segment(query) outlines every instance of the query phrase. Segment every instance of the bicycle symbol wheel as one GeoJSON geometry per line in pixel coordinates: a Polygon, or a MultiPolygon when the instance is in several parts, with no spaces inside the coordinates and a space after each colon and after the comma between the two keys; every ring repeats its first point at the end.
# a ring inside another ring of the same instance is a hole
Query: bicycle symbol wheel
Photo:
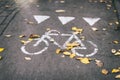
{"type": "Polygon", "coordinates": [[[21,49],[23,52],[24,53],[30,55],[36,55],[41,54],[48,49],[49,43],[47,41],[40,38],[32,40],[35,41],[37,40],[38,41],[34,44],[33,44],[30,42],[26,45],[23,45],[21,48],[21,49]],[[45,45],[46,46],[42,49],[38,51],[34,52],[30,52],[30,51],[26,49],[27,45],[28,45],[31,44],[32,46],[30,47],[34,47],[33,48],[37,46],[41,43],[43,42],[45,45]]]}

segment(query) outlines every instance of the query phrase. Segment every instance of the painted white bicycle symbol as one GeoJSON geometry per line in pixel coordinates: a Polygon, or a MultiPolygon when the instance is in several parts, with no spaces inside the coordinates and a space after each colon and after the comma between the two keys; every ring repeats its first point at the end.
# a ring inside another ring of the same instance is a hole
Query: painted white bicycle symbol
{"type": "Polygon", "coordinates": [[[45,32],[45,34],[40,37],[42,38],[33,39],[37,41],[35,42],[37,43],[33,44],[33,47],[35,47],[39,45],[40,43],[44,42],[46,46],[42,49],[40,51],[34,52],[28,52],[30,51],[26,50],[26,46],[31,43],[30,41],[27,45],[23,45],[21,48],[21,49],[23,52],[24,53],[30,55],[35,55],[40,54],[47,50],[49,46],[49,42],[46,40],[51,40],[49,41],[53,40],[53,44],[54,44],[60,48],[62,49],[66,49],[66,44],[73,40],[73,39],[77,40],[75,41],[81,45],[76,47],[75,47],[71,49],[71,52],[76,54],[77,56],[86,57],[90,57],[96,54],[98,51],[97,45],[95,44],[91,41],[87,41],[87,43],[88,43],[95,48],[94,49],[92,52],[93,53],[88,54],[84,55],[86,54],[82,54],[76,51],[76,49],[79,50],[83,49],[84,50],[88,49],[87,48],[77,36],[73,31],[72,34],[60,34],[60,32],[56,30],[51,30],[47,32],[45,32]],[[51,36],[58,36],[59,35],[66,37],[69,37],[66,41],[62,46],[54,40],[51,36]]]}

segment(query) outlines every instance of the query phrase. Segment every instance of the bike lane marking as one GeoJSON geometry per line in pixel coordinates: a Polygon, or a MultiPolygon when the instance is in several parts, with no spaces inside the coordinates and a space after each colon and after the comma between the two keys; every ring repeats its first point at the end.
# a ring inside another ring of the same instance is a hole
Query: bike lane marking
{"type": "Polygon", "coordinates": [[[39,24],[46,20],[50,18],[50,16],[40,15],[33,15],[33,16],[37,22],[39,24]]]}
{"type": "Polygon", "coordinates": [[[91,26],[92,26],[102,18],[95,18],[87,17],[83,17],[84,20],[91,26]]]}
{"type": "Polygon", "coordinates": [[[90,57],[95,55],[98,51],[97,45],[95,44],[91,41],[86,41],[89,43],[94,47],[94,49],[92,53],[85,55],[77,52],[76,49],[81,49],[86,50],[87,49],[85,45],[84,46],[84,42],[83,44],[82,42],[74,33],[72,34],[60,34],[60,32],[56,30],[51,30],[47,32],[45,32],[44,36],[43,34],[41,38],[33,39],[37,41],[34,45],[33,43],[33,47],[35,47],[39,45],[39,43],[44,42],[46,45],[46,47],[41,50],[37,52],[29,53],[31,52],[26,51],[25,47],[27,46],[25,45],[24,44],[21,48],[21,51],[26,54],[31,55],[36,55],[41,54],[48,49],[49,45],[48,41],[44,39],[46,38],[51,41],[51,38],[54,42],[52,43],[60,48],[65,49],[66,48],[66,44],[73,40],[74,38],[75,40],[75,41],[79,43],[81,46],[76,47],[70,50],[78,56],[85,57],[90,57]],[[51,37],[50,36],[52,35],[57,36],[59,34],[62,36],[67,37],[68,36],[69,37],[68,40],[66,40],[64,44],[62,45],[63,46],[59,45],[59,43],[58,43],[51,37]],[[51,34],[52,31],[59,33],[58,34],[54,33],[51,34]]]}
{"type": "Polygon", "coordinates": [[[75,17],[68,17],[62,16],[58,16],[58,18],[61,22],[63,25],[64,25],[75,19],[75,17]]]}

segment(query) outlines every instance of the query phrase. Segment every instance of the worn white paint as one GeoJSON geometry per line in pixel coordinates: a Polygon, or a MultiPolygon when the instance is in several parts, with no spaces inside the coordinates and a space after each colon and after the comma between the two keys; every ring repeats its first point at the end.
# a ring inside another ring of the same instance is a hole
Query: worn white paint
{"type": "Polygon", "coordinates": [[[64,25],[75,19],[75,17],[68,17],[62,16],[58,16],[58,18],[61,22],[63,25],[64,25]]]}
{"type": "MultiPolygon", "coordinates": [[[[78,56],[85,57],[89,57],[93,56],[97,53],[98,49],[96,44],[95,44],[91,41],[86,41],[94,47],[94,48],[93,52],[89,54],[85,55],[77,52],[76,49],[78,50],[79,49],[87,50],[86,46],[82,43],[82,41],[76,36],[77,35],[73,33],[71,34],[64,34],[62,33],[61,35],[59,31],[55,30],[51,30],[47,32],[45,32],[45,33],[41,38],[33,39],[37,41],[35,42],[37,43],[33,44],[33,47],[37,46],[42,42],[44,42],[46,46],[47,47],[45,47],[41,50],[37,52],[31,53],[30,52],[26,50],[26,47],[27,45],[22,46],[21,49],[22,52],[29,55],[35,55],[40,54],[47,50],[49,46],[49,44],[47,40],[46,40],[47,38],[50,42],[52,40],[54,45],[58,46],[59,48],[64,49],[66,48],[66,44],[71,42],[73,39],[81,45],[81,46],[75,47],[71,50],[73,54],[74,53],[78,56]],[[62,46],[51,37],[52,36],[58,36],[59,35],[65,37],[69,37],[68,40],[66,40],[64,44],[62,46]]],[[[28,44],[30,44],[29,42],[28,44]]]]}
{"type": "Polygon", "coordinates": [[[84,20],[91,26],[92,26],[102,18],[95,18],[83,17],[84,20]]]}
{"type": "Polygon", "coordinates": [[[50,18],[50,16],[37,15],[33,15],[33,16],[37,22],[39,24],[44,21],[50,18]]]}

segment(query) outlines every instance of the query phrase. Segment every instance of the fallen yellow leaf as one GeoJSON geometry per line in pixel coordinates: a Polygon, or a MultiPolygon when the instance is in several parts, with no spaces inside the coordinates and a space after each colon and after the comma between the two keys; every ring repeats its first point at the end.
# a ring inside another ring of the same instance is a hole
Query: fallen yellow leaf
{"type": "Polygon", "coordinates": [[[120,42],[118,40],[114,40],[113,42],[114,44],[118,44],[120,42]]]}
{"type": "Polygon", "coordinates": [[[77,27],[72,27],[72,30],[77,30],[77,27]]]}
{"type": "Polygon", "coordinates": [[[56,52],[58,54],[62,51],[59,49],[57,49],[56,52]]]}
{"type": "Polygon", "coordinates": [[[81,60],[79,61],[85,64],[89,64],[90,63],[90,59],[88,58],[78,58],[76,59],[81,60]]]}
{"type": "Polygon", "coordinates": [[[62,10],[58,10],[54,11],[60,13],[65,12],[65,10],[60,9],[62,10]]]}
{"type": "Polygon", "coordinates": [[[113,55],[120,56],[120,51],[118,51],[113,55]]]}
{"type": "Polygon", "coordinates": [[[22,34],[22,35],[19,36],[19,38],[22,38],[26,36],[22,34]]]}
{"type": "Polygon", "coordinates": [[[31,38],[39,38],[41,36],[36,34],[32,34],[28,37],[31,38]]]}
{"type": "Polygon", "coordinates": [[[62,53],[67,56],[71,55],[71,53],[66,51],[62,53]]]}
{"type": "Polygon", "coordinates": [[[120,72],[120,69],[114,69],[113,68],[112,73],[116,73],[120,72]]]}
{"type": "Polygon", "coordinates": [[[73,53],[73,54],[70,55],[70,58],[73,58],[77,55],[73,53]]]}
{"type": "Polygon", "coordinates": [[[108,70],[104,69],[103,68],[101,72],[103,73],[101,74],[107,75],[108,74],[108,70]]]}
{"type": "Polygon", "coordinates": [[[0,48],[0,52],[3,52],[5,49],[4,48],[0,48]]]}
{"type": "Polygon", "coordinates": [[[0,56],[0,60],[2,60],[2,56],[0,56]]]}
{"type": "Polygon", "coordinates": [[[30,61],[32,59],[29,57],[25,57],[25,61],[26,60],[30,61]]]}
{"type": "Polygon", "coordinates": [[[32,41],[27,40],[29,41],[21,40],[21,43],[25,45],[29,43],[30,42],[32,41]]]}
{"type": "Polygon", "coordinates": [[[94,27],[92,27],[93,32],[94,31],[98,31],[98,29],[94,27]]]}
{"type": "Polygon", "coordinates": [[[8,38],[12,36],[13,35],[6,35],[4,36],[8,38]]]}
{"type": "Polygon", "coordinates": [[[114,77],[116,78],[120,78],[120,74],[119,74],[114,77]]]}

